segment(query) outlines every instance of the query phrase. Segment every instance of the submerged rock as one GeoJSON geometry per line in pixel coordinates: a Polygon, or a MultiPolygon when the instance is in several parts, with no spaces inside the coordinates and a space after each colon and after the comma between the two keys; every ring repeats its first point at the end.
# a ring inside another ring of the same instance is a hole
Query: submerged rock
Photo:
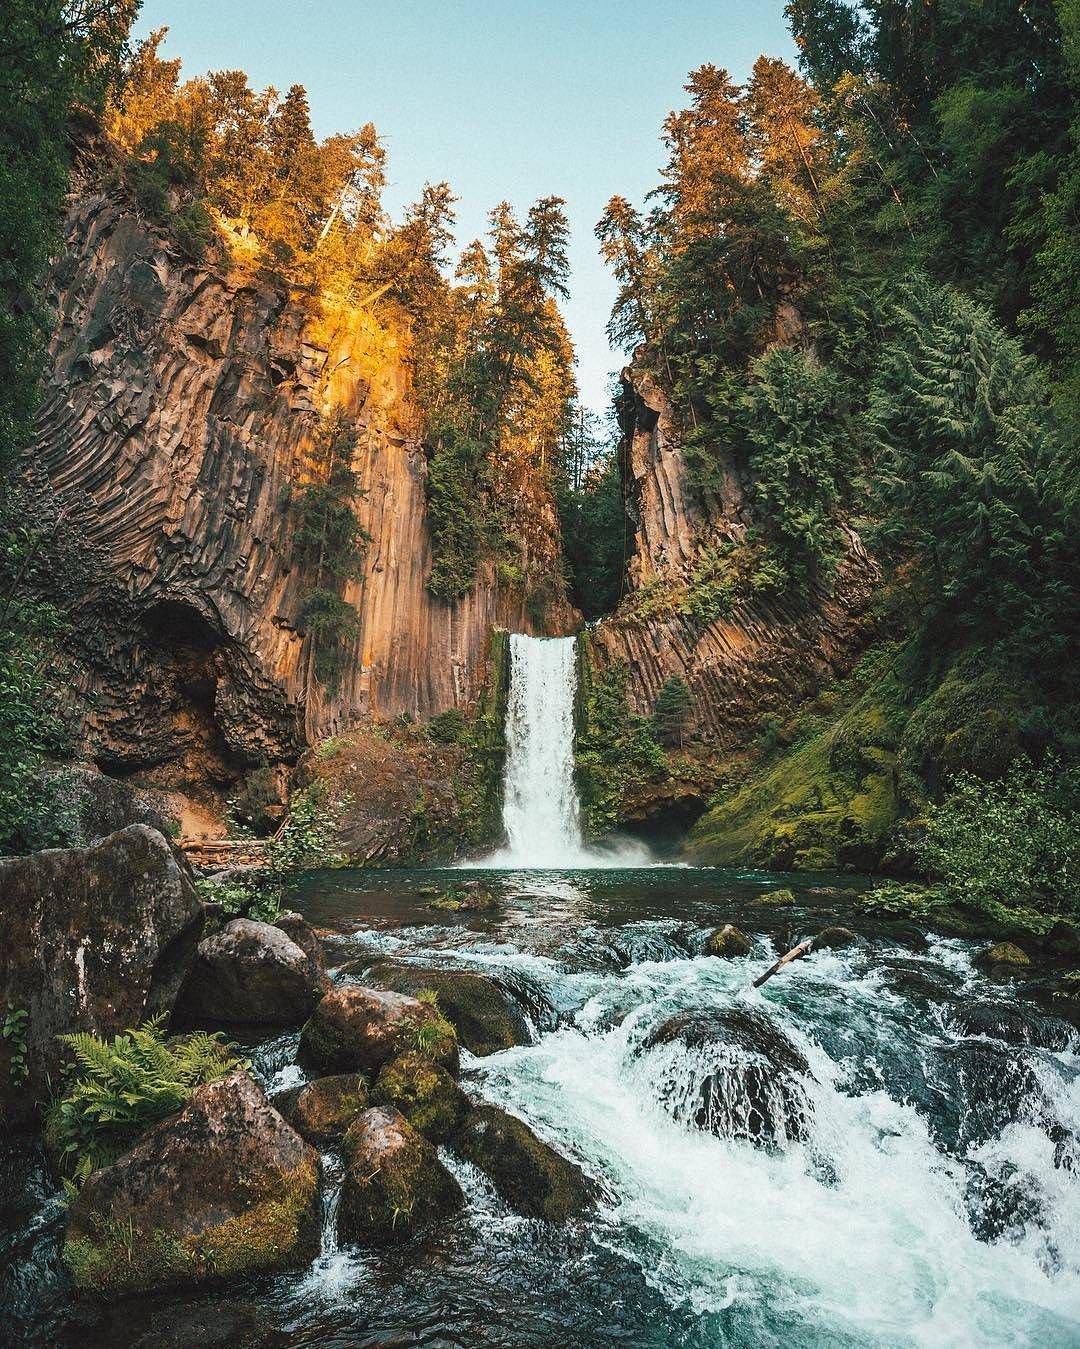
{"type": "Polygon", "coordinates": [[[859,941],[856,933],[850,929],[840,926],[831,926],[822,930],[813,938],[812,950],[833,949],[840,949],[851,945],[859,941]]]}
{"type": "Polygon", "coordinates": [[[1027,974],[1032,966],[1031,958],[1019,947],[1011,942],[1000,942],[980,953],[973,962],[976,967],[991,975],[1000,977],[1021,976],[1027,974]]]}
{"type": "Polygon", "coordinates": [[[751,903],[755,906],[788,906],[795,905],[797,901],[794,891],[789,888],[781,888],[773,890],[768,890],[757,896],[751,903]]]}
{"type": "Polygon", "coordinates": [[[642,1046],[642,1051],[655,1057],[653,1085],[660,1101],[676,1118],[721,1136],[769,1145],[806,1138],[812,1108],[805,1086],[810,1074],[808,1062],[792,1042],[761,1013],[739,1007],[683,1011],[671,1017],[655,1029],[642,1046]]]}
{"type": "Polygon", "coordinates": [[[340,1239],[375,1246],[400,1243],[431,1224],[450,1215],[464,1206],[464,1196],[459,1185],[439,1160],[433,1146],[417,1132],[399,1112],[385,1108],[372,1108],[362,1113],[347,1130],[342,1146],[347,1162],[338,1218],[340,1239]]]}
{"type": "Polygon", "coordinates": [[[0,1112],[9,1125],[29,1121],[46,1091],[46,1077],[57,1080],[60,1060],[59,1035],[83,1029],[107,1038],[160,1012],[170,1012],[193,961],[202,929],[202,909],[189,868],[160,833],[143,825],[131,825],[86,848],[48,850],[30,856],[0,859],[0,1007],[27,1011],[24,1034],[28,1075],[20,1084],[8,1071],[12,1041],[0,1039],[0,1112]]]}
{"type": "Polygon", "coordinates": [[[595,1188],[578,1167],[541,1140],[524,1122],[493,1106],[485,1105],[471,1111],[452,1143],[453,1149],[484,1172],[510,1207],[528,1217],[560,1222],[584,1210],[593,1199],[595,1188]]]}
{"type": "Polygon", "coordinates": [[[455,1073],[458,1069],[458,1046],[453,1028],[432,1004],[397,993],[345,984],[333,989],[322,998],[301,1034],[299,1049],[301,1059],[327,1073],[357,1070],[374,1074],[388,1061],[413,1049],[421,1049],[430,1059],[455,1073]]]}
{"type": "Polygon", "coordinates": [[[237,1072],[196,1089],[182,1109],[150,1129],[135,1146],[112,1165],[92,1173],[71,1206],[63,1254],[77,1289],[109,1297],[198,1285],[224,1278],[302,1264],[314,1256],[319,1240],[319,1156],[269,1104],[261,1089],[244,1073],[237,1072]]]}
{"type": "Polygon", "coordinates": [[[434,1143],[444,1142],[459,1128],[470,1108],[468,1098],[451,1075],[420,1052],[412,1051],[389,1062],[381,1069],[372,1089],[373,1104],[391,1107],[400,1112],[416,1130],[434,1143]]]}
{"type": "Polygon", "coordinates": [[[494,889],[477,881],[472,881],[459,886],[453,886],[430,901],[429,908],[450,912],[485,912],[496,908],[500,902],[500,897],[494,889]]]}
{"type": "Polygon", "coordinates": [[[200,942],[193,968],[181,992],[176,1008],[178,1017],[190,1023],[222,1023],[257,1026],[294,1025],[304,1021],[314,1009],[326,987],[326,980],[313,959],[282,930],[273,925],[240,918],[230,921],[222,931],[200,942]]]}
{"type": "Polygon", "coordinates": [[[752,943],[741,930],[729,923],[715,930],[707,940],[706,951],[708,955],[724,958],[733,958],[748,955],[752,950],[752,943]]]}
{"type": "Polygon", "coordinates": [[[364,980],[374,986],[414,996],[430,988],[437,996],[439,1009],[456,1030],[460,1043],[473,1054],[484,1056],[518,1045],[529,1043],[530,1037],[525,1017],[509,993],[493,980],[475,973],[430,966],[421,966],[387,960],[368,967],[363,974],[364,980]]]}
{"type": "Polygon", "coordinates": [[[338,1144],[355,1118],[368,1107],[369,1093],[368,1083],[362,1074],[348,1073],[317,1079],[299,1090],[285,1113],[294,1127],[311,1143],[320,1148],[338,1144]]]}
{"type": "Polygon", "coordinates": [[[1011,1003],[982,1001],[963,1004],[955,1008],[949,1015],[949,1026],[963,1037],[983,1037],[1000,1040],[1008,1044],[1034,1046],[1058,1052],[1066,1049],[1080,1038],[1075,1030],[1066,1022],[1011,1003]]]}

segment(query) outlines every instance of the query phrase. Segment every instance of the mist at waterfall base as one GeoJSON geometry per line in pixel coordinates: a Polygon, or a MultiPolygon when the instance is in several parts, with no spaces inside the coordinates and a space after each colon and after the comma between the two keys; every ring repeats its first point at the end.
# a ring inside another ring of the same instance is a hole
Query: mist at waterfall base
{"type": "Polygon", "coordinates": [[[644,866],[650,862],[649,850],[639,842],[620,837],[589,845],[584,843],[575,778],[574,748],[577,681],[576,638],[541,638],[510,634],[510,673],[507,705],[503,819],[507,838],[506,846],[482,862],[482,866],[500,869],[564,869],[644,866]]]}

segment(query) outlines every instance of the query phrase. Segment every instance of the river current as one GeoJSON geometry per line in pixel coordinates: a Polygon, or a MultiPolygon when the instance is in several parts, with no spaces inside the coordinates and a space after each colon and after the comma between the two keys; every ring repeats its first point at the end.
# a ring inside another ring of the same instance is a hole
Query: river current
{"type": "MultiPolygon", "coordinates": [[[[164,1346],[168,1344],[601,1346],[1080,1345],[1080,1041],[1064,1023],[1016,1011],[1015,993],[976,974],[968,944],[860,922],[862,944],[798,961],[756,992],[751,983],[794,938],[851,915],[860,885],[849,878],[782,877],[656,866],[651,869],[497,873],[500,905],[489,913],[450,915],[429,908],[428,886],[446,883],[446,872],[332,872],[307,878],[297,904],[327,936],[333,965],[388,955],[485,972],[511,991],[529,1015],[533,1043],[483,1058],[463,1054],[463,1083],[473,1096],[503,1105],[580,1163],[603,1187],[599,1209],[586,1222],[556,1229],[512,1214],[476,1171],[446,1154],[470,1201],[462,1216],[400,1250],[378,1254],[338,1248],[332,1237],[337,1159],[327,1156],[325,1249],[313,1268],[200,1298],[162,1298],[112,1311],[72,1308],[59,1273],[52,1199],[35,1209],[11,1244],[3,1293],[22,1315],[19,1343],[164,1346]],[[700,1084],[725,1058],[715,1047],[648,1046],[650,1032],[675,1012],[734,1009],[758,1013],[795,1045],[807,1064],[797,1083],[802,1135],[768,1142],[701,1130],[692,1119],[700,1084]],[[754,952],[732,961],[702,955],[708,931],[729,919],[753,936],[754,952]],[[797,886],[796,907],[769,906],[759,899],[781,883],[797,886]]],[[[250,1047],[257,1070],[272,1093],[301,1081],[292,1034],[250,1047]]]]}

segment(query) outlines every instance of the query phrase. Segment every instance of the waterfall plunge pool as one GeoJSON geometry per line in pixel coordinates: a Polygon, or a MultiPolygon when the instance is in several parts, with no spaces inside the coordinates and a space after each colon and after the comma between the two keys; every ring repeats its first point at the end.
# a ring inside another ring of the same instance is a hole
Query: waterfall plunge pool
{"type": "MultiPolygon", "coordinates": [[[[581,1163],[605,1190],[598,1212],[583,1223],[554,1229],[513,1215],[472,1168],[448,1157],[470,1200],[461,1217],[397,1250],[377,1254],[338,1246],[329,1236],[312,1268],[197,1297],[164,1297],[107,1310],[71,1307],[59,1270],[48,1202],[9,1247],[4,1309],[24,1314],[16,1344],[97,1347],[244,1344],[285,1346],[492,1345],[515,1349],[549,1346],[1041,1346],[1080,1346],[1080,1060],[1076,1038],[1050,1049],[971,1033],[963,1013],[973,1005],[1015,1006],[1015,994],[972,970],[970,945],[859,923],[864,943],[797,963],[756,992],[750,982],[793,937],[851,917],[863,882],[847,877],[773,876],[713,869],[485,872],[501,898],[492,911],[450,915],[430,908],[431,886],[446,884],[447,871],[328,872],[306,877],[298,904],[325,933],[332,965],[386,957],[481,971],[513,992],[532,1025],[531,1043],[483,1058],[464,1055],[463,1083],[472,1095],[508,1108],[581,1163]],[[705,1009],[759,1013],[800,1052],[807,1128],[770,1146],[698,1129],[685,1110],[710,1064],[708,1049],[680,1055],[648,1047],[650,1032],[676,1012],[705,1009]],[[755,942],[751,955],[727,962],[702,955],[705,935],[723,920],[736,922],[755,942]],[[760,903],[780,884],[796,889],[794,907],[760,903]]],[[[272,1092],[299,1080],[293,1033],[251,1047],[255,1067],[272,1092]]],[[[328,1158],[326,1203],[334,1203],[334,1158],[328,1158]]]]}

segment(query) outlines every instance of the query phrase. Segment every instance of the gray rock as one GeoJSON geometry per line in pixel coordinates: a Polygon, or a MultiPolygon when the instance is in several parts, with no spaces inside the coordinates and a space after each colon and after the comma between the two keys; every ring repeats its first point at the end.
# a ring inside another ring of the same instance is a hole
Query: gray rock
{"type": "Polygon", "coordinates": [[[24,1009],[28,1014],[25,1034],[28,1074],[25,1084],[14,1083],[8,1070],[11,1042],[0,1039],[0,1112],[7,1123],[30,1123],[46,1091],[46,1075],[56,1079],[61,1058],[56,1036],[78,1030],[109,1037],[156,1014],[170,1010],[194,960],[202,928],[202,911],[189,868],[158,831],[134,824],[86,848],[48,850],[25,857],[0,859],[0,1008],[24,1009]]]}
{"type": "Polygon", "coordinates": [[[326,979],[310,956],[277,926],[240,918],[231,921],[221,932],[200,942],[195,963],[180,993],[176,1009],[177,1017],[188,1024],[223,1023],[242,1025],[294,1025],[308,1018],[326,989],[326,979]]]}

